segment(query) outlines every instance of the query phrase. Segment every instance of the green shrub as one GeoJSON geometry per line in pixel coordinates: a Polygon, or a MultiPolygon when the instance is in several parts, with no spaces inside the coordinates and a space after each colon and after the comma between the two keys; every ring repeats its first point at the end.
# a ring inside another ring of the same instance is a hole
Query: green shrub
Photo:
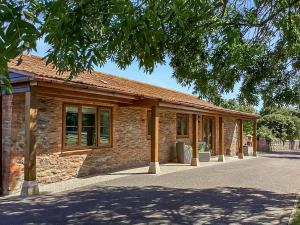
{"type": "Polygon", "coordinates": [[[298,132],[297,127],[294,120],[293,120],[291,116],[274,113],[272,114],[263,116],[258,122],[258,127],[261,131],[260,130],[261,135],[265,135],[266,137],[270,138],[270,131],[272,135],[272,136],[283,141],[289,140],[293,140],[297,138],[298,132]]]}
{"type": "Polygon", "coordinates": [[[297,210],[295,216],[293,219],[292,224],[290,225],[299,225],[300,223],[300,198],[298,199],[297,210]]]}
{"type": "Polygon", "coordinates": [[[259,126],[257,133],[259,137],[261,137],[265,138],[267,142],[270,142],[276,140],[276,138],[273,134],[271,130],[267,127],[265,126],[261,126],[260,128],[259,126]]]}

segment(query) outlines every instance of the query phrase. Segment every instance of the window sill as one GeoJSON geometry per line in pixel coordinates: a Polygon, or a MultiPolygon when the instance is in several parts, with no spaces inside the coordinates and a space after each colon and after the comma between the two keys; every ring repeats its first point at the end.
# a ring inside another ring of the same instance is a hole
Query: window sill
{"type": "Polygon", "coordinates": [[[94,148],[90,148],[88,149],[73,149],[75,150],[64,149],[58,154],[61,156],[74,155],[87,154],[92,152],[96,149],[94,148]]]}
{"type": "Polygon", "coordinates": [[[189,138],[189,135],[178,135],[177,134],[176,139],[189,138]]]}
{"type": "Polygon", "coordinates": [[[60,156],[75,155],[86,154],[90,153],[94,151],[102,150],[103,149],[112,148],[111,144],[106,146],[99,146],[91,148],[74,149],[62,149],[60,153],[59,154],[60,156]]]}

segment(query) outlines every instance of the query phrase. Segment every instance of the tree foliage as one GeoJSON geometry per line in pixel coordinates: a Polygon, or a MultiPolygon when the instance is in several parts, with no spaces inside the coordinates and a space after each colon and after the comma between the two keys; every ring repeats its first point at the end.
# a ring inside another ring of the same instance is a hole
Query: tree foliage
{"type": "Polygon", "coordinates": [[[256,112],[255,108],[251,105],[239,102],[238,100],[233,98],[234,99],[222,99],[218,105],[218,106],[229,109],[238,111],[252,113],[256,113],[256,112]]]}
{"type": "Polygon", "coordinates": [[[296,108],[292,107],[286,107],[272,106],[266,106],[268,107],[263,107],[260,112],[260,115],[264,116],[265,115],[273,114],[274,113],[283,115],[288,116],[292,116],[300,118],[300,110],[296,108]]]}
{"type": "Polygon", "coordinates": [[[28,50],[35,49],[36,45],[36,41],[39,36],[39,30],[32,24],[38,25],[38,21],[33,12],[36,6],[32,1],[30,5],[26,0],[21,4],[14,1],[9,1],[1,2],[0,0],[0,75],[1,87],[5,89],[9,92],[11,91],[10,84],[8,78],[8,69],[7,65],[8,61],[16,57],[24,51],[28,50]]]}
{"type": "Polygon", "coordinates": [[[266,126],[260,126],[257,132],[258,136],[261,137],[265,138],[266,141],[269,142],[276,140],[277,140],[277,139],[272,132],[273,131],[266,126]]]}
{"type": "Polygon", "coordinates": [[[276,139],[283,141],[288,140],[300,139],[300,118],[298,112],[292,109],[284,108],[286,109],[278,108],[272,108],[268,107],[263,109],[261,114],[264,116],[258,121],[258,134],[263,137],[270,141],[276,139]]]}
{"type": "MultiPolygon", "coordinates": [[[[113,61],[121,68],[127,68],[135,59],[146,72],[152,72],[157,64],[162,64],[169,62],[174,71],[173,75],[182,85],[193,85],[195,92],[201,97],[216,103],[220,102],[222,93],[231,92],[236,84],[240,84],[240,99],[247,103],[256,104],[260,97],[268,106],[274,103],[283,104],[300,104],[300,77],[299,73],[300,63],[300,5],[299,0],[255,0],[244,1],[212,0],[208,1],[190,0],[90,0],[22,1],[0,2],[1,14],[8,11],[2,7],[19,7],[13,17],[17,17],[17,21],[23,20],[32,24],[38,29],[38,33],[33,27],[24,31],[32,40],[25,47],[21,44],[15,46],[13,52],[20,52],[34,47],[34,43],[41,35],[50,46],[46,59],[50,62],[54,63],[60,72],[70,71],[72,77],[84,70],[92,70],[94,66],[101,66],[109,60],[113,61]],[[29,6],[34,9],[34,18],[27,18],[24,13],[29,6]]],[[[11,18],[1,24],[2,34],[13,20],[11,18]]],[[[2,59],[6,61],[15,56],[13,55],[2,59]]],[[[6,49],[8,44],[2,44],[6,49]]],[[[18,37],[22,42],[23,38],[18,37]]]]}
{"type": "MultiPolygon", "coordinates": [[[[243,112],[254,113],[256,112],[255,108],[253,106],[242,103],[241,103],[236,99],[231,99],[225,100],[227,99],[222,99],[219,103],[219,104],[217,103],[218,106],[229,109],[243,112]]],[[[252,135],[253,131],[253,126],[252,121],[244,120],[243,123],[243,129],[247,135],[252,135]]]]}

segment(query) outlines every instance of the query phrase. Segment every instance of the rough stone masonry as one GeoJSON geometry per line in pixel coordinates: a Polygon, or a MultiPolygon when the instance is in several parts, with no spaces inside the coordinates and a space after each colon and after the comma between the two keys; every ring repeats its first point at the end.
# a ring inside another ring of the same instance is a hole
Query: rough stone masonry
{"type": "MultiPolygon", "coordinates": [[[[36,143],[37,151],[37,181],[40,183],[50,183],[70,179],[76,177],[81,177],[118,170],[140,166],[148,165],[150,160],[150,140],[147,134],[147,109],[139,107],[122,107],[112,104],[102,104],[98,106],[112,107],[112,127],[113,131],[112,146],[93,149],[88,149],[72,151],[62,151],[63,102],[73,103],[71,99],[65,99],[41,96],[37,95],[38,101],[37,106],[38,110],[37,119],[36,143]]],[[[24,111],[24,107],[25,99],[24,94],[15,94],[12,96],[3,96],[3,136],[4,178],[4,192],[9,193],[19,191],[23,180],[23,166],[24,162],[23,151],[25,138],[24,111]]],[[[176,142],[182,141],[188,144],[192,144],[192,115],[189,116],[189,134],[187,138],[176,138],[176,111],[160,110],[159,147],[159,159],[160,163],[176,161],[176,142]]],[[[225,153],[231,155],[235,155],[238,151],[238,127],[236,119],[232,118],[224,118],[225,153]]],[[[216,123],[216,137],[218,141],[218,123],[216,123]]],[[[215,150],[218,151],[218,142],[215,150]]],[[[202,132],[199,131],[200,140],[202,132]]]]}

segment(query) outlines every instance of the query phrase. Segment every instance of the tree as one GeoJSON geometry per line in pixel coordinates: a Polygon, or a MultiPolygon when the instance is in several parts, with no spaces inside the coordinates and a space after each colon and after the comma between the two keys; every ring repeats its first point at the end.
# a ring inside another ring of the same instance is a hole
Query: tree
{"type": "MultiPolygon", "coordinates": [[[[255,113],[256,111],[253,106],[244,104],[245,103],[238,103],[240,102],[236,99],[231,99],[225,100],[227,99],[222,99],[219,103],[219,104],[217,103],[218,106],[229,109],[238,111],[251,113],[255,113]]],[[[243,123],[243,129],[247,135],[252,135],[253,131],[252,121],[244,120],[243,123]]]]}
{"type": "Polygon", "coordinates": [[[236,99],[234,98],[232,99],[227,99],[229,100],[223,99],[221,99],[220,104],[219,102],[218,106],[229,109],[238,111],[252,113],[256,113],[256,112],[255,108],[251,105],[243,103],[244,102],[240,102],[236,99]]]}
{"type": "MultiPolygon", "coordinates": [[[[102,65],[108,60],[112,60],[121,68],[126,68],[135,59],[145,71],[151,73],[157,64],[164,64],[167,60],[174,71],[173,75],[182,85],[193,85],[195,93],[200,97],[216,103],[221,102],[221,94],[232,91],[236,83],[241,85],[239,98],[247,103],[256,104],[260,96],[267,106],[276,103],[283,105],[291,104],[300,105],[300,77],[299,73],[300,63],[300,5],[299,0],[272,0],[268,1],[260,0],[238,1],[218,0],[205,1],[193,0],[85,0],[78,1],[72,0],[40,1],[36,0],[0,2],[1,14],[10,11],[5,8],[19,7],[17,11],[21,16],[17,20],[24,20],[34,25],[39,30],[39,36],[34,29],[26,30],[27,35],[32,35],[33,41],[42,36],[51,47],[46,57],[47,61],[55,64],[59,72],[70,71],[72,77],[85,70],[92,70],[94,66],[102,65]],[[34,18],[27,18],[24,13],[28,7],[33,10],[34,18]]],[[[18,52],[35,47],[32,41],[27,47],[14,46],[18,52]]],[[[13,21],[9,20],[1,24],[2,34],[13,21]]],[[[5,62],[15,56],[5,57],[5,62]]]]}
{"type": "Polygon", "coordinates": [[[274,113],[283,115],[288,116],[292,116],[299,117],[300,119],[300,112],[297,108],[289,107],[282,108],[278,106],[273,106],[275,105],[271,106],[263,107],[260,112],[260,115],[265,116],[263,115],[268,115],[274,113]]]}
{"type": "Polygon", "coordinates": [[[274,106],[270,107],[270,106],[262,109],[260,113],[263,117],[261,118],[263,118],[268,115],[280,115],[284,117],[289,118],[293,123],[296,128],[296,132],[289,131],[290,133],[289,139],[300,139],[300,111],[296,108],[293,107],[281,108],[277,106],[274,106]]]}
{"type": "Polygon", "coordinates": [[[263,113],[263,117],[262,118],[258,120],[258,132],[259,136],[266,138],[269,142],[275,139],[278,139],[282,141],[290,140],[294,140],[298,138],[300,138],[300,134],[299,130],[300,126],[300,118],[296,116],[293,115],[294,111],[289,109],[279,109],[274,108],[272,109],[263,109],[263,113]],[[272,112],[269,114],[264,114],[267,112],[272,112]]]}
{"type": "Polygon", "coordinates": [[[37,25],[39,21],[34,15],[33,12],[36,8],[32,1],[31,4],[25,4],[18,3],[14,1],[9,1],[1,2],[0,0],[0,74],[1,88],[3,88],[10,93],[11,89],[8,77],[8,64],[9,60],[14,59],[24,51],[28,50],[35,49],[37,40],[39,36],[40,32],[33,24],[37,25]]]}
{"type": "Polygon", "coordinates": [[[258,136],[261,137],[265,138],[266,141],[270,143],[271,142],[275,140],[277,140],[277,138],[273,135],[272,130],[265,126],[260,126],[257,132],[258,136]]]}

